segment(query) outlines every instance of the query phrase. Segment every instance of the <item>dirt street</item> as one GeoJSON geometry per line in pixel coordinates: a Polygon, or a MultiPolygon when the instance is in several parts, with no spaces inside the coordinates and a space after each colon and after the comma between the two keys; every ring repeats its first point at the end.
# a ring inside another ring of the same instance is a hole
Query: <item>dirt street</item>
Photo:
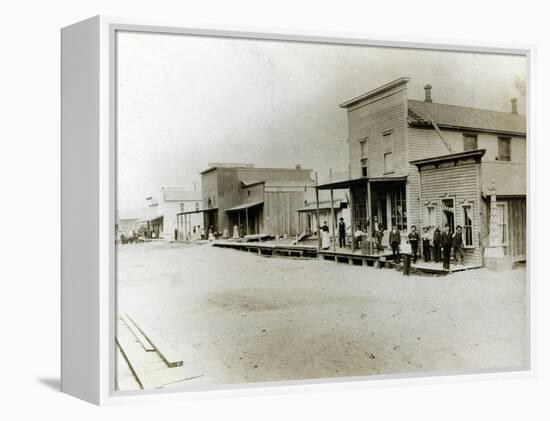
{"type": "Polygon", "coordinates": [[[201,384],[217,384],[322,378],[417,372],[433,373],[523,367],[526,363],[526,340],[525,267],[519,267],[510,272],[497,274],[484,269],[461,272],[442,277],[416,276],[405,277],[395,270],[353,266],[326,261],[263,257],[249,253],[203,245],[163,244],[119,245],[118,252],[118,310],[141,320],[182,353],[185,369],[201,384]]]}

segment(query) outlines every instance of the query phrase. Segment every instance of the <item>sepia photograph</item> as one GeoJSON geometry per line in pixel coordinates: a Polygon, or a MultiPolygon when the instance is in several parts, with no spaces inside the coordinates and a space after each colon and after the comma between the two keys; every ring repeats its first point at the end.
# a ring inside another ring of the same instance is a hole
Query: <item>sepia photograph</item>
{"type": "Polygon", "coordinates": [[[528,370],[530,351],[527,198],[527,57],[523,55],[233,37],[188,35],[120,30],[116,32],[116,223],[115,227],[116,285],[116,391],[165,389],[198,390],[225,386],[311,382],[528,370]]]}

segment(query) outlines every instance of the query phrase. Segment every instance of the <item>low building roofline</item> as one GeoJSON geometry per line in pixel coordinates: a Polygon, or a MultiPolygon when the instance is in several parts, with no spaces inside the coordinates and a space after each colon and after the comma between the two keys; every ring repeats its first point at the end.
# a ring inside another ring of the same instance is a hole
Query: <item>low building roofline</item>
{"type": "Polygon", "coordinates": [[[411,164],[415,165],[420,168],[421,166],[447,161],[452,161],[467,158],[475,158],[480,159],[485,154],[486,150],[484,149],[478,149],[474,150],[448,154],[440,156],[421,159],[410,161],[411,164]]]}

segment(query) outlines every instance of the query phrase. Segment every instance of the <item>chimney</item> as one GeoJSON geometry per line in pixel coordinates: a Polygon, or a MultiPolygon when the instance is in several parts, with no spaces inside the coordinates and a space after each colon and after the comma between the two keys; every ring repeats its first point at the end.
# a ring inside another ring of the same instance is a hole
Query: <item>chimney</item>
{"type": "Polygon", "coordinates": [[[518,114],[517,104],[517,100],[516,98],[512,98],[511,100],[512,108],[512,114],[518,114]]]}
{"type": "Polygon", "coordinates": [[[424,87],[425,93],[425,102],[427,102],[432,103],[431,92],[432,87],[430,84],[426,84],[424,87]]]}

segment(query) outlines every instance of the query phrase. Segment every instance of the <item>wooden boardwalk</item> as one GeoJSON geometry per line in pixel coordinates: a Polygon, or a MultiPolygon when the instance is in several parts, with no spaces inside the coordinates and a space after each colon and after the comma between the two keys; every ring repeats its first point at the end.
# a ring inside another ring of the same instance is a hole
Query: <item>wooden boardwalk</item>
{"type": "Polygon", "coordinates": [[[288,243],[268,242],[264,243],[256,242],[230,241],[221,240],[213,243],[212,245],[216,247],[227,248],[249,252],[264,256],[273,256],[296,257],[313,258],[317,257],[317,248],[314,246],[296,245],[288,243]]]}
{"type": "MultiPolygon", "coordinates": [[[[350,248],[339,248],[335,250],[318,250],[316,246],[297,245],[287,242],[281,242],[271,241],[262,243],[260,242],[252,242],[224,240],[220,240],[213,243],[215,247],[235,249],[252,253],[264,256],[276,256],[306,258],[317,258],[334,262],[358,266],[367,266],[377,268],[401,268],[401,263],[394,263],[391,251],[385,250],[379,253],[369,254],[365,254],[360,250],[356,250],[352,252],[350,248]]],[[[411,272],[435,275],[444,275],[456,272],[480,268],[483,266],[475,265],[457,265],[451,264],[450,270],[444,270],[441,263],[425,262],[421,260],[411,264],[411,272]]]]}
{"type": "Polygon", "coordinates": [[[331,250],[319,250],[318,254],[321,259],[333,261],[340,263],[345,263],[360,266],[369,266],[378,268],[389,267],[388,263],[391,259],[392,253],[390,252],[384,251],[380,253],[370,254],[365,254],[360,250],[352,252],[351,249],[342,248],[335,251],[331,250]]]}

